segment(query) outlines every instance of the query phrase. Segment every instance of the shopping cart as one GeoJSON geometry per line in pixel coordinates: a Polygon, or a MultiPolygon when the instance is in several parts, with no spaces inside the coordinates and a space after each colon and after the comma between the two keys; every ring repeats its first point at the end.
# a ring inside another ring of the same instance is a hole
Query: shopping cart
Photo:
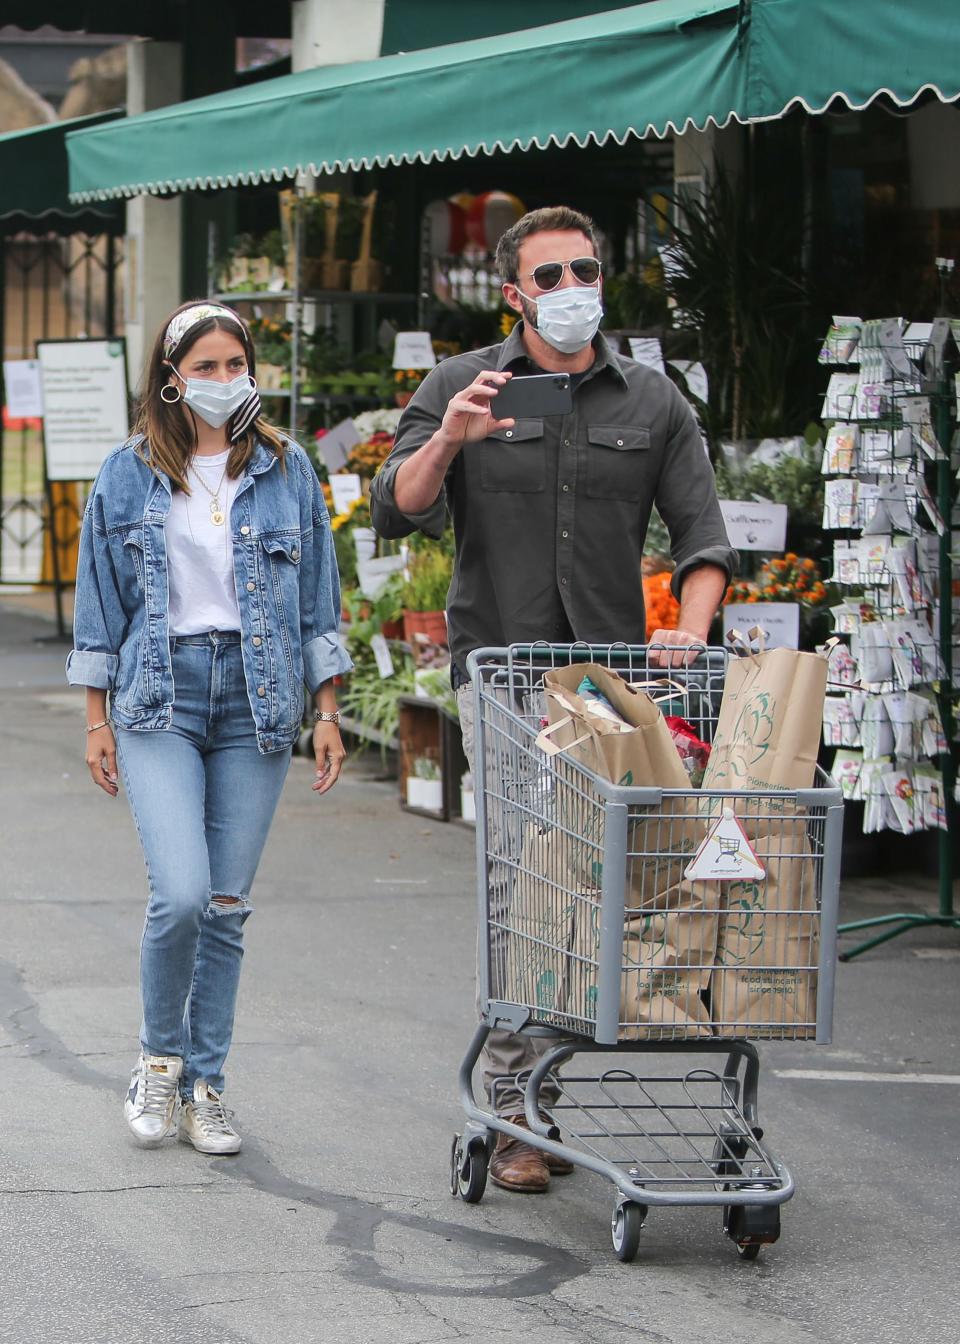
{"type": "Polygon", "coordinates": [[[475,778],[477,817],[480,1023],[460,1068],[459,1085],[467,1125],[453,1138],[450,1190],[470,1204],[482,1199],[497,1134],[506,1134],[607,1178],[616,1188],[611,1227],[613,1248],[622,1261],[634,1259],[649,1207],[708,1204],[723,1209],[723,1229],[747,1260],[780,1235],[780,1207],[794,1192],[793,1176],[764,1140],[757,1109],[759,1058],[753,1039],[831,1041],[843,797],[831,778],[819,771],[814,788],[784,792],[722,792],[613,785],[565,753],[550,755],[536,742],[545,721],[544,671],[576,662],[602,663],[636,683],[663,682],[664,711],[684,717],[703,741],[712,741],[728,658],[726,650],[702,647],[689,666],[661,671],[645,646],[536,645],[475,651],[468,660],[476,711],[475,778]],[[512,1081],[523,1094],[526,1129],[498,1114],[496,1091],[489,1109],[476,1104],[472,1073],[494,1026],[545,1038],[537,1065],[512,1081]],[[684,873],[718,818],[732,813],[764,881],[733,879],[719,871],[733,852],[730,842],[718,845],[720,864],[714,881],[686,880],[684,873]],[[570,1074],[559,1067],[574,1057],[613,1050],[623,1059],[616,1067],[570,1074]],[[638,1056],[680,1055],[669,1074],[637,1066],[638,1056]]]}

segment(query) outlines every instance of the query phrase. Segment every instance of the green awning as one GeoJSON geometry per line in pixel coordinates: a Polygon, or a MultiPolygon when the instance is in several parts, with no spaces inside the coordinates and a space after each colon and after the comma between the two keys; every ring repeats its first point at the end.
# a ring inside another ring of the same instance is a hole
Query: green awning
{"type": "Polygon", "coordinates": [[[946,103],[960,98],[960,1],[951,0],[751,0],[746,50],[748,68],[743,121],[757,122],[778,118],[795,105],[817,114],[836,98],[852,109],[862,109],[883,94],[900,106],[908,106],[927,90],[946,103]]]}
{"type": "Polygon", "coordinates": [[[292,177],[299,171],[317,173],[448,158],[513,149],[624,140],[727,121],[736,106],[737,0],[652,0],[648,3],[522,31],[354,64],[315,69],[146,113],[116,125],[69,136],[71,198],[81,201],[209,187],[223,187],[292,177]]]}
{"type": "Polygon", "coordinates": [[[83,201],[281,180],[302,171],[314,174],[514,150],[607,142],[779,117],[796,104],[817,113],[836,100],[860,109],[883,94],[905,107],[928,89],[944,102],[960,98],[960,2],[952,0],[655,0],[532,29],[348,65],[320,68],[199,99],[68,136],[71,200],[83,201]]]}
{"type": "Polygon", "coordinates": [[[120,110],[70,120],[48,123],[0,136],[0,234],[8,235],[22,231],[33,232],[123,232],[123,208],[110,202],[86,207],[71,203],[68,196],[67,133],[72,130],[88,129],[121,117],[120,110]]]}

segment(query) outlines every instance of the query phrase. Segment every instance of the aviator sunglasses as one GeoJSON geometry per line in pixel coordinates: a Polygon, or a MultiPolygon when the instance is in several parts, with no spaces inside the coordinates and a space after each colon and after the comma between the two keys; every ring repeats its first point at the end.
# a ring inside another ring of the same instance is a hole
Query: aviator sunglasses
{"type": "Polygon", "coordinates": [[[596,257],[580,257],[569,261],[560,261],[543,263],[535,267],[528,275],[542,291],[549,291],[557,288],[562,281],[564,269],[568,268],[576,281],[585,285],[596,284],[601,273],[601,263],[596,257]]]}

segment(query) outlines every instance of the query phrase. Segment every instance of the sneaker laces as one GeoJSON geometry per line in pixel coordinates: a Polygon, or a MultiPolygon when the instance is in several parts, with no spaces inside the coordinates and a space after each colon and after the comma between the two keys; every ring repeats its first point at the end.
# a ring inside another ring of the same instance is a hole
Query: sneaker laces
{"type": "Polygon", "coordinates": [[[222,1100],[211,1091],[208,1095],[210,1099],[205,1101],[194,1100],[190,1103],[197,1123],[205,1135],[209,1137],[226,1136],[233,1137],[235,1133],[227,1119],[222,1100]]]}
{"type": "Polygon", "coordinates": [[[176,1096],[179,1081],[174,1077],[151,1073],[148,1068],[145,1074],[145,1081],[141,1114],[155,1115],[162,1117],[166,1115],[171,1098],[176,1096]]]}

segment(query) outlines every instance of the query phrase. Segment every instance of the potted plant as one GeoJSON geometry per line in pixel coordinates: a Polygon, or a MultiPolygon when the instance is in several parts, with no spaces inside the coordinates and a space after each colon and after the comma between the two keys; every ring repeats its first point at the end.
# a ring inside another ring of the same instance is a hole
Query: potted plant
{"type": "Polygon", "coordinates": [[[401,409],[407,406],[417,388],[423,380],[425,370],[399,369],[394,372],[394,396],[396,404],[401,409]]]}
{"type": "Polygon", "coordinates": [[[403,607],[404,639],[411,645],[416,644],[418,635],[425,636],[433,644],[446,646],[448,642],[445,611],[446,601],[453,570],[452,555],[443,543],[423,538],[410,556],[406,580],[401,591],[403,607]]]}
{"type": "Polygon", "coordinates": [[[421,756],[413,761],[411,772],[406,781],[406,798],[408,806],[434,812],[441,812],[443,808],[443,783],[439,765],[429,757],[421,756]]]}

